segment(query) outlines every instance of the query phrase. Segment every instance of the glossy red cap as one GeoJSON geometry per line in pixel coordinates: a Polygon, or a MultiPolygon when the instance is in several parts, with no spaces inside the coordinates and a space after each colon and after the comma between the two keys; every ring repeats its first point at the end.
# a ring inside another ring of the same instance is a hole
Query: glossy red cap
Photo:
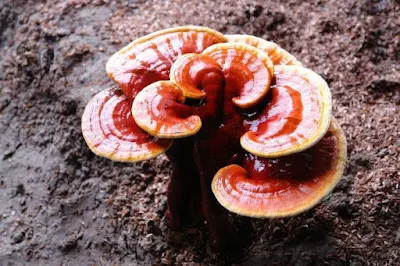
{"type": "Polygon", "coordinates": [[[108,158],[112,160],[124,162],[132,162],[144,160],[154,157],[166,151],[172,144],[172,140],[159,139],[152,136],[138,127],[132,117],[131,112],[131,103],[125,95],[118,89],[111,88],[100,92],[87,104],[82,119],[82,132],[85,140],[90,149],[97,155],[108,158]]]}
{"type": "Polygon", "coordinates": [[[215,176],[212,182],[212,190],[219,203],[231,212],[246,216],[264,218],[284,217],[294,215],[304,211],[314,206],[333,189],[342,176],[346,161],[346,141],[343,133],[337,122],[333,119],[329,130],[317,144],[309,149],[297,154],[273,159],[261,158],[248,153],[242,161],[243,167],[238,165],[230,165],[221,169],[215,176]]]}

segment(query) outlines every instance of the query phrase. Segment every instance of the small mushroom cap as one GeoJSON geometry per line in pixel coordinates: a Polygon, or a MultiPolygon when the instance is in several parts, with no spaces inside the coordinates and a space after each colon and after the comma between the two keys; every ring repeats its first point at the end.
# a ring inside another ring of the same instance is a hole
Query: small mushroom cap
{"type": "Polygon", "coordinates": [[[131,103],[125,95],[119,89],[111,88],[100,92],[88,103],[83,114],[81,127],[84,138],[90,149],[97,155],[108,158],[115,161],[128,162],[134,162],[149,159],[158,155],[166,151],[172,144],[172,140],[158,139],[150,135],[138,127],[132,117],[131,112],[131,103]]]}
{"type": "Polygon", "coordinates": [[[250,154],[246,154],[243,164],[244,168],[238,165],[230,165],[217,172],[212,182],[212,191],[221,205],[230,211],[244,216],[264,218],[270,218],[291,216],[305,211],[314,206],[333,189],[342,176],[346,161],[347,150],[345,137],[340,127],[333,118],[330,129],[316,145],[303,152],[284,157],[273,159],[262,158],[250,154]]]}
{"type": "Polygon", "coordinates": [[[241,146],[250,153],[266,158],[278,157],[299,152],[310,147],[320,140],[329,128],[332,107],[331,96],[329,88],[326,82],[316,73],[308,69],[297,66],[280,66],[275,66],[275,80],[267,97],[267,103],[263,111],[253,117],[246,120],[244,125],[248,128],[248,132],[241,137],[241,146]]]}
{"type": "Polygon", "coordinates": [[[235,105],[241,108],[248,108],[252,107],[261,101],[265,96],[269,90],[273,74],[274,67],[270,58],[263,52],[247,44],[235,43],[222,43],[211,46],[205,50],[202,54],[213,58],[221,67],[225,77],[225,91],[236,91],[237,96],[234,96],[232,100],[235,105]]]}
{"type": "Polygon", "coordinates": [[[234,42],[245,43],[249,45],[253,46],[261,50],[267,54],[271,59],[274,65],[296,65],[300,66],[302,65],[295,57],[285,50],[273,42],[265,40],[261,38],[249,35],[243,35],[237,34],[239,35],[225,35],[225,36],[229,42],[234,42]]]}
{"type": "Polygon", "coordinates": [[[178,56],[188,53],[200,53],[206,48],[214,44],[227,41],[223,34],[209,28],[196,26],[185,26],[183,27],[177,27],[159,31],[153,33],[135,40],[113,55],[108,61],[106,67],[107,72],[111,79],[115,81],[118,85],[128,97],[129,99],[133,99],[141,89],[154,82],[161,80],[168,80],[171,66],[178,56]]]}
{"type": "Polygon", "coordinates": [[[182,91],[173,83],[169,81],[158,81],[146,87],[138,94],[133,103],[132,108],[132,114],[138,126],[150,134],[159,138],[180,138],[190,136],[196,134],[200,129],[202,124],[199,116],[193,114],[193,108],[184,104],[185,99],[182,91]]]}
{"type": "Polygon", "coordinates": [[[185,97],[193,99],[202,99],[206,97],[206,92],[202,89],[212,86],[217,89],[223,86],[224,77],[220,65],[210,57],[200,54],[195,54],[186,54],[179,57],[171,67],[170,76],[170,80],[178,86],[182,90],[185,97]]]}

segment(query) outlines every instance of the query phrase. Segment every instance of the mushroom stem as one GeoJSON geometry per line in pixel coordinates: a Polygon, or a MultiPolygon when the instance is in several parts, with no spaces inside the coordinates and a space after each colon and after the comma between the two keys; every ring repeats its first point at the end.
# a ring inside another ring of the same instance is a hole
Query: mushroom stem
{"type": "Polygon", "coordinates": [[[180,139],[176,139],[173,145],[166,153],[173,166],[173,170],[167,193],[167,198],[168,208],[165,215],[167,224],[172,230],[177,231],[198,226],[205,221],[209,234],[209,244],[213,251],[220,252],[239,247],[245,242],[237,229],[229,218],[228,213],[216,200],[211,188],[211,182],[214,176],[215,171],[232,160],[231,153],[238,148],[231,139],[226,137],[225,131],[220,131],[214,128],[212,136],[204,132],[199,136],[180,139]],[[215,143],[221,143],[226,149],[217,156],[215,152],[218,147],[215,143]],[[210,164],[210,158],[214,159],[210,164]]]}
{"type": "Polygon", "coordinates": [[[193,157],[193,138],[184,138],[176,140],[166,154],[172,164],[173,169],[167,192],[167,202],[168,208],[165,215],[167,223],[170,229],[177,231],[187,228],[195,227],[203,221],[200,204],[201,199],[200,190],[199,177],[193,157]]]}
{"type": "Polygon", "coordinates": [[[212,249],[219,252],[225,250],[229,250],[238,245],[238,231],[228,219],[228,213],[216,200],[210,188],[210,184],[213,178],[212,167],[207,167],[207,162],[210,155],[206,156],[201,153],[198,148],[195,147],[194,156],[199,172],[201,192],[202,204],[202,210],[209,234],[209,244],[212,249]]]}

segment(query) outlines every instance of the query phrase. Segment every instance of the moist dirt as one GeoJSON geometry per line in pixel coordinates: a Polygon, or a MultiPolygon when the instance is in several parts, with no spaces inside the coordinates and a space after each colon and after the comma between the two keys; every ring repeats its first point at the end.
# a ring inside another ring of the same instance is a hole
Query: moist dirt
{"type": "Polygon", "coordinates": [[[165,1],[57,0],[53,1],[13,0],[0,0],[0,265],[304,265],[400,265],[400,110],[400,3],[396,0],[326,1],[258,1],[250,0],[228,1],[165,1]],[[232,215],[232,219],[245,222],[251,240],[240,252],[219,254],[212,253],[207,246],[207,231],[203,228],[177,233],[169,231],[163,219],[166,208],[166,192],[171,166],[164,156],[144,162],[132,164],[117,163],[95,156],[87,147],[81,134],[80,119],[87,101],[98,91],[114,85],[105,74],[105,63],[112,54],[134,39],[156,30],[189,24],[209,26],[224,33],[245,33],[273,40],[292,53],[306,66],[320,74],[329,84],[333,93],[334,113],[347,136],[349,157],[344,177],[334,191],[315,208],[296,217],[270,220],[249,219],[232,215]]]}

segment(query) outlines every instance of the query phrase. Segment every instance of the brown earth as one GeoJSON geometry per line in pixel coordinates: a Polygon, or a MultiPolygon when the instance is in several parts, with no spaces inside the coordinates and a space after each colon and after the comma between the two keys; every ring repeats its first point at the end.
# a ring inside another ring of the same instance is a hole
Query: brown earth
{"type": "Polygon", "coordinates": [[[246,0],[232,1],[132,1],[86,0],[50,1],[0,0],[0,265],[127,265],[192,264],[295,265],[400,265],[400,65],[400,1],[355,1],[263,1],[246,0]],[[105,72],[105,63],[111,54],[135,38],[159,29],[186,24],[206,25],[225,33],[246,33],[273,40],[291,52],[308,67],[324,77],[332,88],[335,115],[346,133],[349,146],[349,160],[345,175],[335,191],[315,208],[297,217],[272,220],[250,219],[252,243],[236,254],[214,255],[206,246],[206,230],[172,233],[165,226],[163,216],[166,206],[165,192],[171,168],[165,157],[135,164],[116,163],[93,155],[85,144],[80,131],[80,119],[85,105],[94,94],[112,84],[105,72]]]}

